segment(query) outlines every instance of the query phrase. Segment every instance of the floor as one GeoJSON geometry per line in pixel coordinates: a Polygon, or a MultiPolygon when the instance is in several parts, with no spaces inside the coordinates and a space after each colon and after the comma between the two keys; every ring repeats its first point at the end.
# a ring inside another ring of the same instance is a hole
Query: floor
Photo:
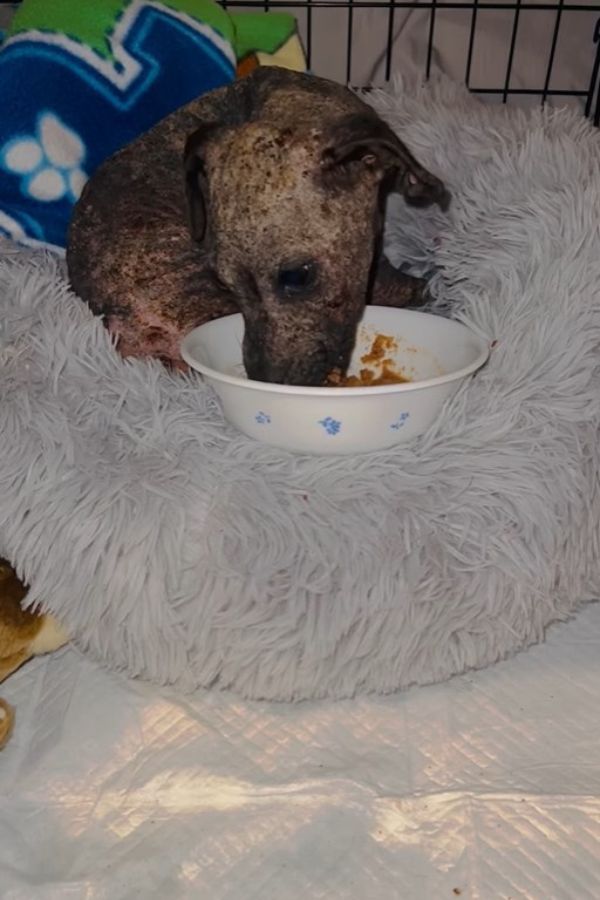
{"type": "Polygon", "coordinates": [[[102,671],[71,648],[27,666],[3,686],[3,695],[18,707],[18,724],[13,739],[0,758],[0,900],[178,900],[184,898],[219,900],[313,900],[422,900],[598,900],[600,893],[600,604],[593,604],[571,622],[552,630],[547,643],[493,668],[389,698],[287,706],[249,704],[218,693],[185,698],[102,671]]]}

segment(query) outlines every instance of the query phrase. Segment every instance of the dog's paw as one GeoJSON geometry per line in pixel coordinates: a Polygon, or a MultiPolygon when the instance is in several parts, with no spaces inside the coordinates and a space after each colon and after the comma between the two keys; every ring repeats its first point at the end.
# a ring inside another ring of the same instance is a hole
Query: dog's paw
{"type": "Polygon", "coordinates": [[[0,699],[0,750],[5,746],[10,736],[14,721],[14,713],[12,709],[4,700],[0,699]]]}

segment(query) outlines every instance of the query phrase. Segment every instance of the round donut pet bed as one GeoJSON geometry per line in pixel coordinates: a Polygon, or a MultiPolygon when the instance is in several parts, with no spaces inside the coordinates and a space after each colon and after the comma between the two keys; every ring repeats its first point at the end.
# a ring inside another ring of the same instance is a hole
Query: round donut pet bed
{"type": "Polygon", "coordinates": [[[46,255],[0,243],[1,344],[0,357],[0,554],[11,560],[30,587],[29,601],[56,615],[82,649],[107,666],[185,690],[220,687],[254,699],[293,700],[392,691],[493,663],[542,638],[546,628],[600,593],[598,460],[600,296],[600,137],[577,112],[532,110],[526,113],[482,104],[451,83],[439,80],[426,87],[398,83],[394,91],[369,98],[424,163],[446,180],[454,196],[449,213],[409,210],[400,199],[390,202],[386,240],[391,261],[416,261],[415,271],[432,271],[436,309],[459,318],[495,344],[489,363],[453,397],[434,426],[413,445],[355,458],[295,456],[252,442],[227,425],[213,396],[198,377],[169,374],[158,362],[120,359],[102,325],[70,291],[60,262],[46,255]]]}

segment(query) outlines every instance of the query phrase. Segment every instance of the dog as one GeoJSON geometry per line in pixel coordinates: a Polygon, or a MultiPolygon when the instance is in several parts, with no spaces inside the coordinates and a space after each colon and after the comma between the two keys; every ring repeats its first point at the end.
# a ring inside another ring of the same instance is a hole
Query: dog
{"type": "Polygon", "coordinates": [[[410,205],[447,207],[450,195],[442,182],[418,163],[408,149],[370,107],[348,89],[325,79],[267,66],[227,86],[204,95],[181,108],[103,163],[86,184],[71,220],[66,258],[70,282],[75,292],[104,318],[123,356],[152,356],[181,369],[180,341],[187,332],[206,321],[238,311],[244,318],[243,360],[249,379],[286,384],[321,385],[332,369],[347,370],[359,320],[367,303],[400,306],[417,304],[423,300],[424,283],[395,270],[381,254],[385,199],[390,192],[399,192],[410,205]]]}

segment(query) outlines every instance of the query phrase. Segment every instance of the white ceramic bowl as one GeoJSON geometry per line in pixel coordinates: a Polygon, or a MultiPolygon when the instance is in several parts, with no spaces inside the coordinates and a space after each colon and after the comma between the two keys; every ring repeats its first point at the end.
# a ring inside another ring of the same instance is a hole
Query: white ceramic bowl
{"type": "Polygon", "coordinates": [[[489,344],[462,324],[442,317],[410,310],[368,306],[358,330],[356,346],[348,373],[357,373],[361,367],[360,357],[368,353],[375,335],[384,334],[395,338],[398,347],[387,356],[410,381],[398,384],[353,388],[287,386],[247,380],[242,362],[243,318],[238,314],[212,321],[195,329],[184,338],[181,349],[184,360],[201,373],[219,396],[225,417],[241,431],[254,439],[295,452],[318,454],[354,454],[378,450],[409,441],[424,431],[438,416],[444,402],[458,387],[460,383],[485,363],[489,354],[489,344]]]}

